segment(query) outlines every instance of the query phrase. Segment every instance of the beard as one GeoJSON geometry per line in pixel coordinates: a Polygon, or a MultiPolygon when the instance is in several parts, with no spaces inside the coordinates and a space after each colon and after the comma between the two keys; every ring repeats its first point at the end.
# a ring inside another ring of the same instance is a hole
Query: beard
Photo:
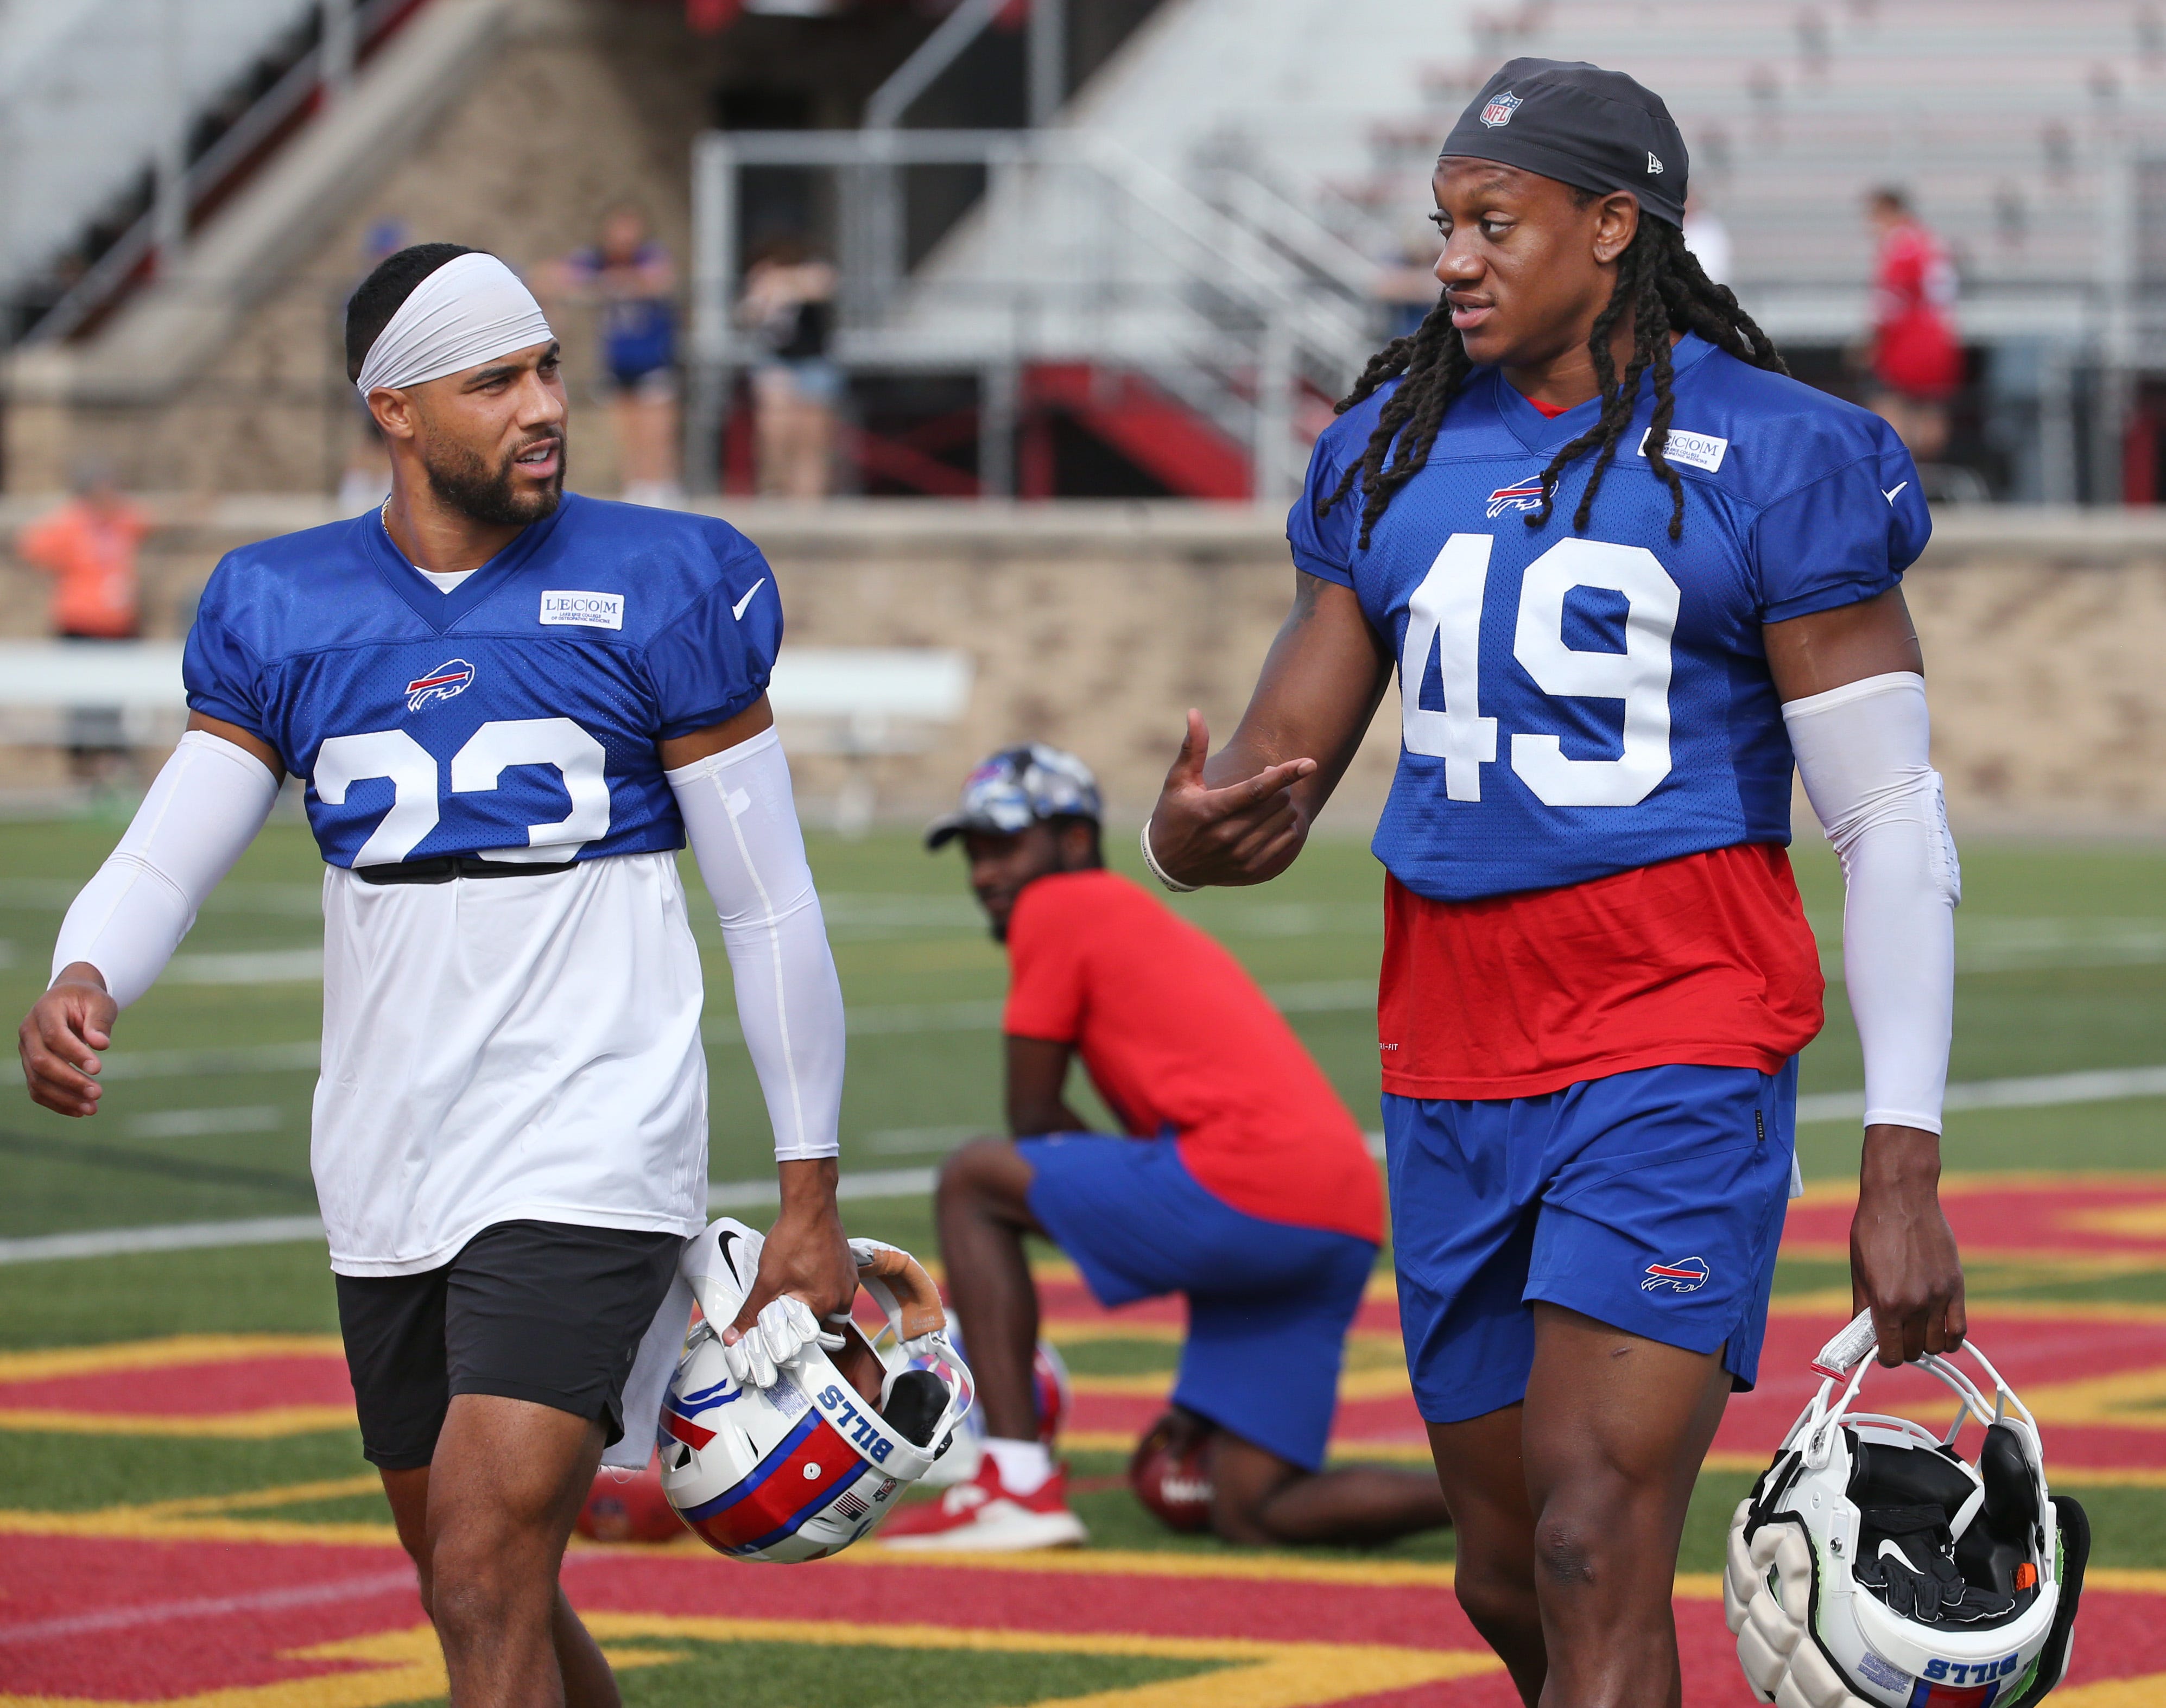
{"type": "Polygon", "coordinates": [[[462,445],[431,446],[423,452],[423,464],[433,490],[444,503],[473,519],[484,524],[522,526],[550,516],[561,501],[566,458],[562,435],[556,435],[559,467],[547,485],[522,491],[515,484],[514,460],[542,440],[531,440],[509,451],[494,466],[478,453],[462,445]]]}

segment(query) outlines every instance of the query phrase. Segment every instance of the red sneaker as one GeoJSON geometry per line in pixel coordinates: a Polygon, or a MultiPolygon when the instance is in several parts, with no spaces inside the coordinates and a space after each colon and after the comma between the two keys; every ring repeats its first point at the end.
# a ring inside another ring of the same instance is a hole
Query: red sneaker
{"type": "Polygon", "coordinates": [[[895,1547],[927,1551],[1005,1552],[1080,1546],[1088,1539],[1086,1526],[1065,1504],[1065,1469],[1059,1467],[1040,1489],[1027,1495],[1013,1494],[1002,1485],[996,1461],[987,1452],[975,1479],[948,1489],[938,1502],[911,1507],[898,1514],[878,1531],[879,1540],[895,1547]]]}

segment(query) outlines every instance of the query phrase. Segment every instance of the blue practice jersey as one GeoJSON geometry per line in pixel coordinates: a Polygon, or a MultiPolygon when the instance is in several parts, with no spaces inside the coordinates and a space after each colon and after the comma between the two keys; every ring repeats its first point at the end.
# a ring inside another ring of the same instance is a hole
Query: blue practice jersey
{"type": "Polygon", "coordinates": [[[1363,453],[1390,387],[1340,418],[1319,439],[1288,533],[1299,569],[1350,587],[1400,665],[1403,754],[1373,846],[1387,869],[1416,894],[1446,902],[1564,885],[1741,842],[1788,842],[1793,760],[1762,645],[1762,625],[1873,598],[1893,587],[1927,540],[1931,523],[1910,455],[1881,419],[1784,377],[1756,369],[1689,334],[1673,349],[1675,410],[1667,453],[1686,493],[1681,540],[1668,538],[1672,497],[1641,452],[1654,405],[1649,384],[1596,499],[1586,535],[1571,525],[1596,453],[1567,467],[1546,525],[1530,528],[1543,470],[1557,448],[1594,424],[1598,399],[1547,419],[1492,369],[1476,370],[1450,407],[1423,471],[1398,492],[1362,551],[1359,486],[1320,520],[1314,508],[1363,453]]]}
{"type": "Polygon", "coordinates": [[[227,555],[209,581],[185,653],[189,706],[259,735],[305,783],[309,819],[327,862],[352,867],[459,854],[515,862],[558,862],[682,847],[683,827],[655,744],[729,719],[764,692],[782,633],[781,608],[768,565],[750,541],[719,519],[571,497],[447,594],[404,561],[377,514],[259,543],[227,555]]]}

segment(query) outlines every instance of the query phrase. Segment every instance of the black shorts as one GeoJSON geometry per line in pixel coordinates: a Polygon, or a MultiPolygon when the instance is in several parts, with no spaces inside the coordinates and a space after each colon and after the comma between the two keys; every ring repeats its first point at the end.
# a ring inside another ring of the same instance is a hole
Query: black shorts
{"type": "Polygon", "coordinates": [[[643,1336],[671,1287],[684,1241],[674,1235],[516,1220],[485,1228],[443,1267],[412,1275],[335,1278],[341,1328],[367,1459],[383,1470],[415,1469],[429,1464],[452,1395],[493,1394],[537,1403],[603,1423],[606,1447],[623,1437],[622,1392],[643,1336]]]}

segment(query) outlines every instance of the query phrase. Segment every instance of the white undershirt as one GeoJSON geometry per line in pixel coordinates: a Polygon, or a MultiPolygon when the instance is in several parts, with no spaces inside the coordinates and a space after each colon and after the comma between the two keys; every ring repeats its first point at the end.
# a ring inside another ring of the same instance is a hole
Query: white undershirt
{"type": "MultiPolygon", "coordinates": [[[[446,572],[430,572],[409,562],[409,567],[432,584],[441,593],[447,595],[453,592],[476,571],[472,570],[446,572]]],[[[387,538],[390,538],[388,520],[388,498],[379,512],[379,519],[385,530],[387,538]]]]}

